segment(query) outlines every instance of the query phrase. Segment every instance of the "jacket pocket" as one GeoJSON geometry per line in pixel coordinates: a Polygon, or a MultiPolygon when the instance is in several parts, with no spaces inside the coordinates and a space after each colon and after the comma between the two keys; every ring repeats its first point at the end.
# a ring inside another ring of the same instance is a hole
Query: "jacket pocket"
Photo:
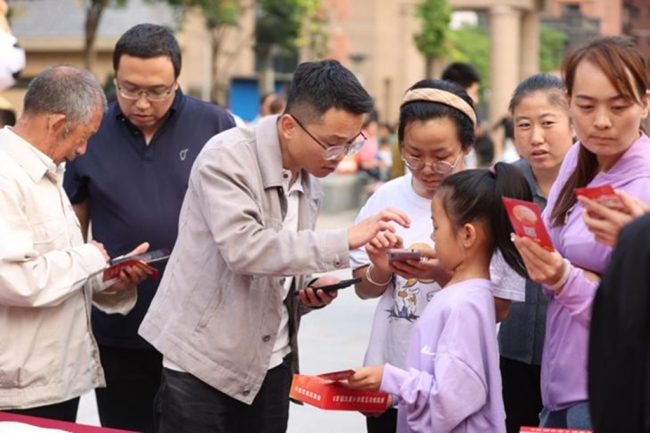
{"type": "Polygon", "coordinates": [[[32,224],[31,229],[32,229],[34,249],[42,253],[57,249],[63,248],[67,246],[65,239],[67,228],[67,223],[65,219],[61,218],[53,218],[32,224]]]}

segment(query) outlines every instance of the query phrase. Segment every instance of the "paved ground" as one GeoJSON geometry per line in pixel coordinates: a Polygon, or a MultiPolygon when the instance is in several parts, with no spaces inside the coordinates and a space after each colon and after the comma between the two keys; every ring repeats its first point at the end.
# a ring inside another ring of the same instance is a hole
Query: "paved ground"
{"type": "MultiPolygon", "coordinates": [[[[324,310],[314,312],[303,318],[299,339],[302,371],[308,375],[357,367],[361,365],[369,337],[376,301],[361,301],[350,288],[339,292],[339,298],[324,310]]],[[[310,406],[299,406],[292,403],[289,424],[289,433],[324,433],[334,432],[341,433],[365,431],[365,418],[358,413],[326,411],[310,406]]],[[[334,228],[351,226],[357,211],[348,211],[332,215],[322,215],[319,221],[319,228],[334,228]]],[[[79,423],[99,425],[94,397],[92,393],[83,397],[81,401],[78,418],[79,423]]],[[[333,272],[342,278],[350,278],[350,270],[333,272]]]]}

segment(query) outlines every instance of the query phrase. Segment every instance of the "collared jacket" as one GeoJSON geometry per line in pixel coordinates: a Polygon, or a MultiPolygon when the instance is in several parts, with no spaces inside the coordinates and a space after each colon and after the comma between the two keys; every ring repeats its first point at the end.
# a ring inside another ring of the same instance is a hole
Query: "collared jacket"
{"type": "Polygon", "coordinates": [[[314,231],[322,194],[319,182],[305,171],[301,173],[303,194],[299,198],[299,231],[283,231],[283,220],[288,205],[282,186],[282,156],[277,129],[277,116],[262,120],[256,129],[234,128],[212,138],[205,146],[193,166],[179,221],[179,235],[157,293],[140,328],[140,334],[172,362],[209,385],[238,400],[250,404],[258,392],[266,374],[280,322],[284,302],[290,315],[290,336],[294,371],[298,368],[297,334],[301,311],[295,288],[304,286],[306,276],[314,272],[324,272],[349,266],[347,229],[314,231]],[[283,302],[282,294],[284,276],[295,276],[294,284],[283,302]]]}
{"type": "Polygon", "coordinates": [[[29,408],[59,403],[76,397],[105,384],[97,347],[90,328],[90,314],[92,302],[109,312],[127,313],[137,300],[135,291],[112,295],[102,293],[104,286],[94,274],[100,274],[106,263],[102,254],[95,246],[84,244],[79,223],[62,186],[63,166],[55,166],[52,160],[7,128],[0,129],[0,259],[0,410],[29,408]]]}

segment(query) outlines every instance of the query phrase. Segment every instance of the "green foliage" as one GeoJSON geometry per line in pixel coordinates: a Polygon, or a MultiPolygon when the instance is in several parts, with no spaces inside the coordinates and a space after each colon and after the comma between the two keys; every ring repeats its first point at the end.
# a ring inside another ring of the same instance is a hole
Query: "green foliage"
{"type": "Polygon", "coordinates": [[[450,53],[450,60],[454,62],[464,62],[472,64],[481,76],[481,93],[489,82],[489,66],[490,44],[488,31],[485,28],[479,27],[466,26],[455,30],[450,30],[449,36],[451,48],[450,53]]]}
{"type": "Polygon", "coordinates": [[[427,58],[443,58],[448,54],[449,48],[448,44],[449,26],[452,11],[447,0],[422,0],[416,7],[415,15],[421,21],[421,31],[413,36],[417,49],[427,58]]]}
{"type": "Polygon", "coordinates": [[[169,5],[179,7],[183,9],[195,8],[199,8],[207,21],[208,28],[213,29],[224,26],[237,26],[239,19],[245,8],[241,0],[159,0],[157,1],[168,3],[169,5]]]}
{"type": "Polygon", "coordinates": [[[540,25],[540,55],[539,59],[540,65],[540,70],[543,72],[551,72],[560,68],[563,59],[566,36],[563,32],[559,31],[544,25],[540,25]]]}
{"type": "MultiPolygon", "coordinates": [[[[450,57],[451,61],[467,62],[472,64],[482,77],[481,94],[489,82],[489,75],[490,43],[487,29],[467,26],[462,28],[450,31],[451,48],[450,57]]],[[[560,67],[564,53],[565,35],[561,32],[541,24],[539,33],[540,41],[539,63],[541,72],[551,72],[556,70],[560,67]]]]}
{"type": "MultiPolygon", "coordinates": [[[[321,4],[321,0],[258,0],[259,10],[256,28],[257,40],[258,45],[276,45],[286,49],[295,49],[303,44],[302,34],[305,17],[309,17],[309,20],[314,26],[319,24],[311,19],[320,11],[321,4]]],[[[314,29],[308,30],[312,33],[315,33],[314,29]]]]}

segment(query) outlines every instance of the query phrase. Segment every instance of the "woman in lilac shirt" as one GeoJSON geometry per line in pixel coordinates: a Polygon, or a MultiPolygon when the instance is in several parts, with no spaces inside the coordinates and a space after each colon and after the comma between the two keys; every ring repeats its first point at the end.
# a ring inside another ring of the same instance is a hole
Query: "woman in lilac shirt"
{"type": "Polygon", "coordinates": [[[541,385],[544,408],[540,416],[540,426],[591,429],[587,391],[587,353],[592,303],[602,274],[611,259],[611,247],[596,241],[582,219],[583,205],[574,195],[574,188],[607,184],[650,203],[650,139],[641,130],[641,123],[648,113],[648,87],[644,59],[628,39],[617,37],[602,37],[569,54],[565,59],[563,68],[569,103],[569,110],[579,141],[567,153],[556,182],[550,192],[544,218],[556,250],[550,253],[529,239],[514,237],[514,241],[524,260],[531,279],[543,284],[549,300],[545,342],[542,362],[541,385]]]}

